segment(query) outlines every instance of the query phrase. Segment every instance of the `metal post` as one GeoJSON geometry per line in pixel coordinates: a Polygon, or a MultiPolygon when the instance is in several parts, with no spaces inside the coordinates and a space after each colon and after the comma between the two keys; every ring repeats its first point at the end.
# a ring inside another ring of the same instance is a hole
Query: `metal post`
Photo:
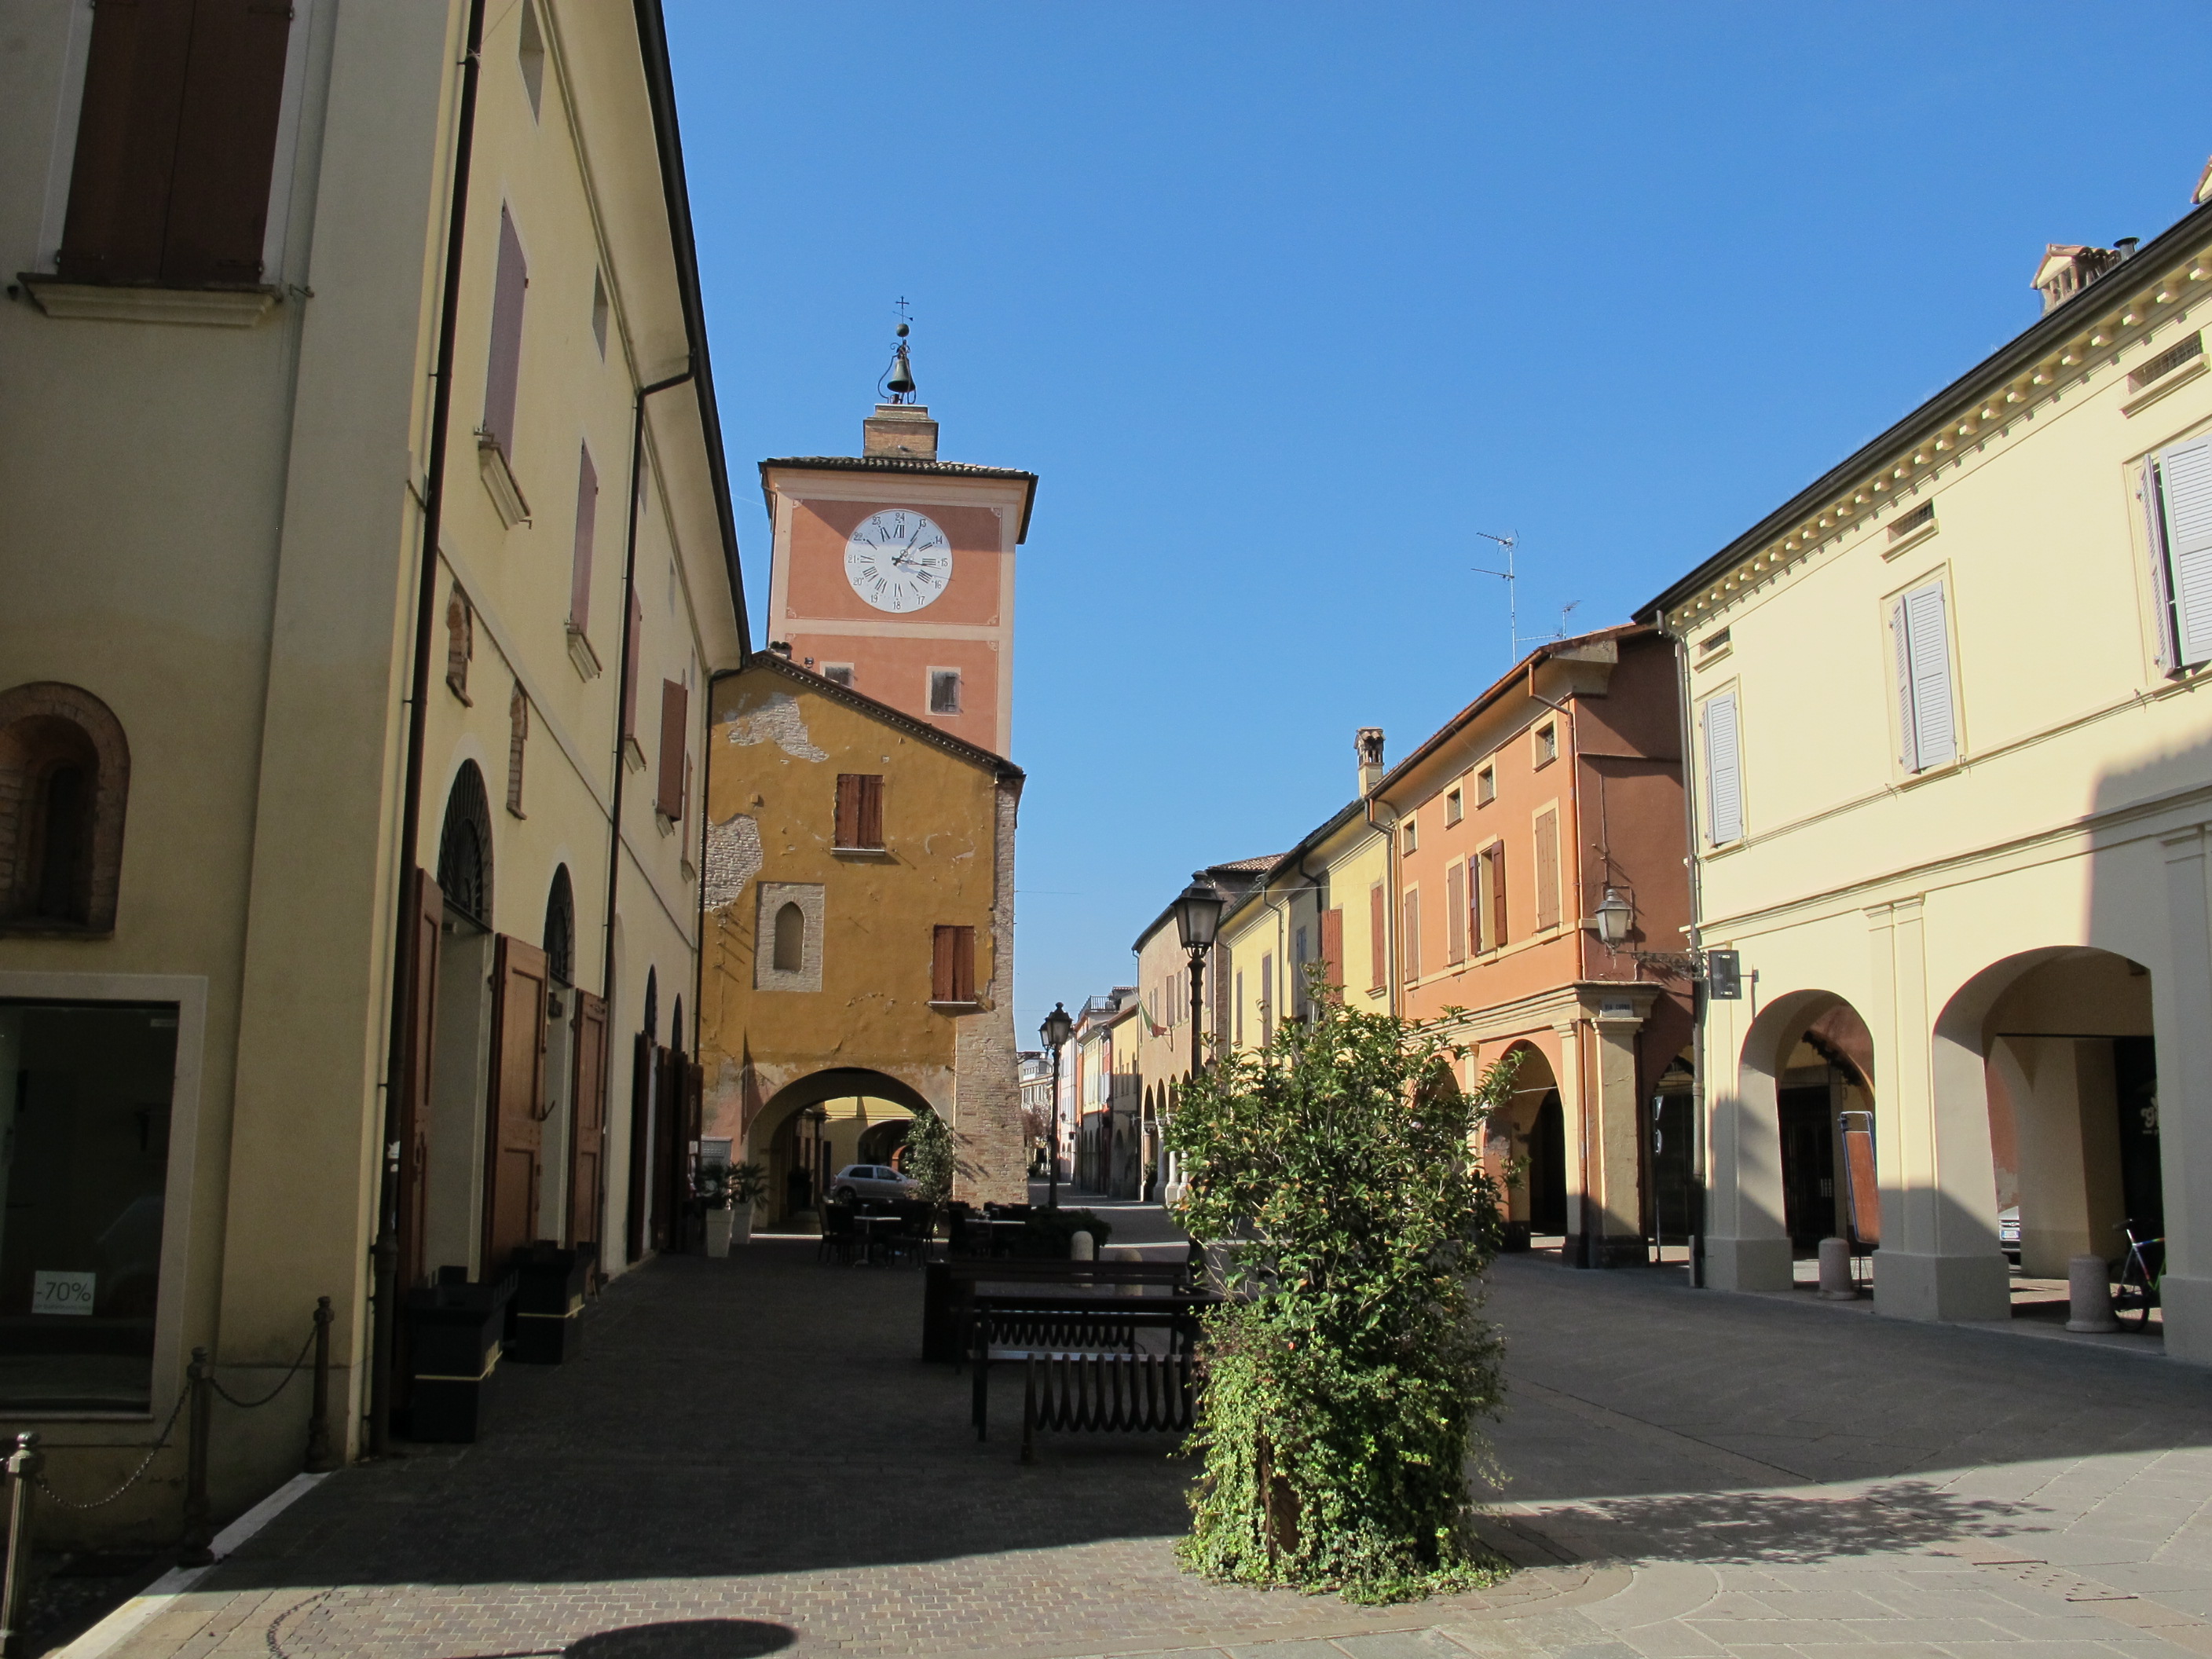
{"type": "Polygon", "coordinates": [[[207,1469],[212,1393],[208,1384],[211,1370],[206,1347],[194,1347],[187,1374],[191,1395],[189,1407],[190,1427],[183,1539],[179,1560],[182,1566],[208,1565],[214,1559],[210,1547],[213,1535],[207,1486],[207,1469]]]}
{"type": "Polygon", "coordinates": [[[1060,1129],[1061,1123],[1060,1088],[1060,1046],[1056,1044],[1052,1048],[1052,1105],[1050,1140],[1048,1149],[1048,1207],[1056,1211],[1059,1206],[1057,1167],[1060,1129]]]}
{"type": "Polygon", "coordinates": [[[7,1550],[3,1585],[0,1585],[0,1654],[6,1659],[17,1659],[24,1646],[21,1632],[29,1572],[33,1482],[43,1465],[43,1454],[37,1449],[40,1437],[34,1432],[17,1434],[15,1451],[6,1458],[4,1466],[9,1491],[7,1550]]]}
{"type": "Polygon", "coordinates": [[[325,1473],[334,1468],[328,1420],[331,1330],[334,1316],[330,1297],[319,1297],[315,1314],[313,1390],[304,1468],[310,1473],[325,1473]]]}

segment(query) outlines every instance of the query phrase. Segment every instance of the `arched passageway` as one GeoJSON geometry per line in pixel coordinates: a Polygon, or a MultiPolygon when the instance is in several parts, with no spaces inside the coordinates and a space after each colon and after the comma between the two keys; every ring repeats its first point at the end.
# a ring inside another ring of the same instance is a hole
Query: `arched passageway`
{"type": "Polygon", "coordinates": [[[1486,1139],[1491,1174],[1505,1187],[1508,1221],[1525,1226],[1532,1238],[1564,1237],[1569,1225],[1565,1120],[1554,1072],[1547,1055],[1532,1044],[1518,1043],[1508,1049],[1505,1058],[1518,1058],[1511,1093],[1496,1117],[1486,1139]]]}
{"type": "Polygon", "coordinates": [[[915,1116],[933,1109],[928,1101],[910,1086],[879,1072],[850,1067],[825,1069],[793,1082],[769,1098],[747,1131],[750,1160],[763,1166],[769,1188],[765,1210],[767,1225],[780,1224],[817,1207],[839,1170],[856,1163],[901,1167],[906,1139],[915,1116]]]}

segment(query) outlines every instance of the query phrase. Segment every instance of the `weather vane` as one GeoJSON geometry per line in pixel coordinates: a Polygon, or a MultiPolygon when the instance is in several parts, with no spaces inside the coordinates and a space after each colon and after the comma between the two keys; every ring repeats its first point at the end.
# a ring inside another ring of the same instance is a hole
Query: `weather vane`
{"type": "Polygon", "coordinates": [[[902,319],[896,326],[894,357],[885,374],[879,381],[879,393],[893,404],[902,404],[912,401],[916,391],[906,342],[909,333],[909,304],[902,296],[894,302],[902,319]]]}

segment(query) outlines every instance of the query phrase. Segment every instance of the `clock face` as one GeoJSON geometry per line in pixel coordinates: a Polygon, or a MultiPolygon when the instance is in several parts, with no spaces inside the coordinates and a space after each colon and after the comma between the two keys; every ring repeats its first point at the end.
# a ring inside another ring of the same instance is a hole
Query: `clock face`
{"type": "Polygon", "coordinates": [[[855,592],[875,609],[895,613],[913,613],[927,607],[945,592],[951,573],[951,556],[948,537],[933,520],[914,509],[887,508],[872,514],[848,538],[845,560],[846,577],[855,592]]]}

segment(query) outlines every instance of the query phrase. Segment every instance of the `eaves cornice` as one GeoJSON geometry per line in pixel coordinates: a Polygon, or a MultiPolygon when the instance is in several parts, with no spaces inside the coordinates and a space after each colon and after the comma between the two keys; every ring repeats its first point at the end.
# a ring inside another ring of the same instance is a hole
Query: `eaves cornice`
{"type": "Polygon", "coordinates": [[[2212,204],[2197,210],[1835,468],[1635,613],[1678,638],[1709,625],[1740,599],[1851,535],[1990,438],[2008,436],[2014,424],[2067,395],[2099,369],[2116,367],[2123,353],[2212,296],[2212,204]]]}

